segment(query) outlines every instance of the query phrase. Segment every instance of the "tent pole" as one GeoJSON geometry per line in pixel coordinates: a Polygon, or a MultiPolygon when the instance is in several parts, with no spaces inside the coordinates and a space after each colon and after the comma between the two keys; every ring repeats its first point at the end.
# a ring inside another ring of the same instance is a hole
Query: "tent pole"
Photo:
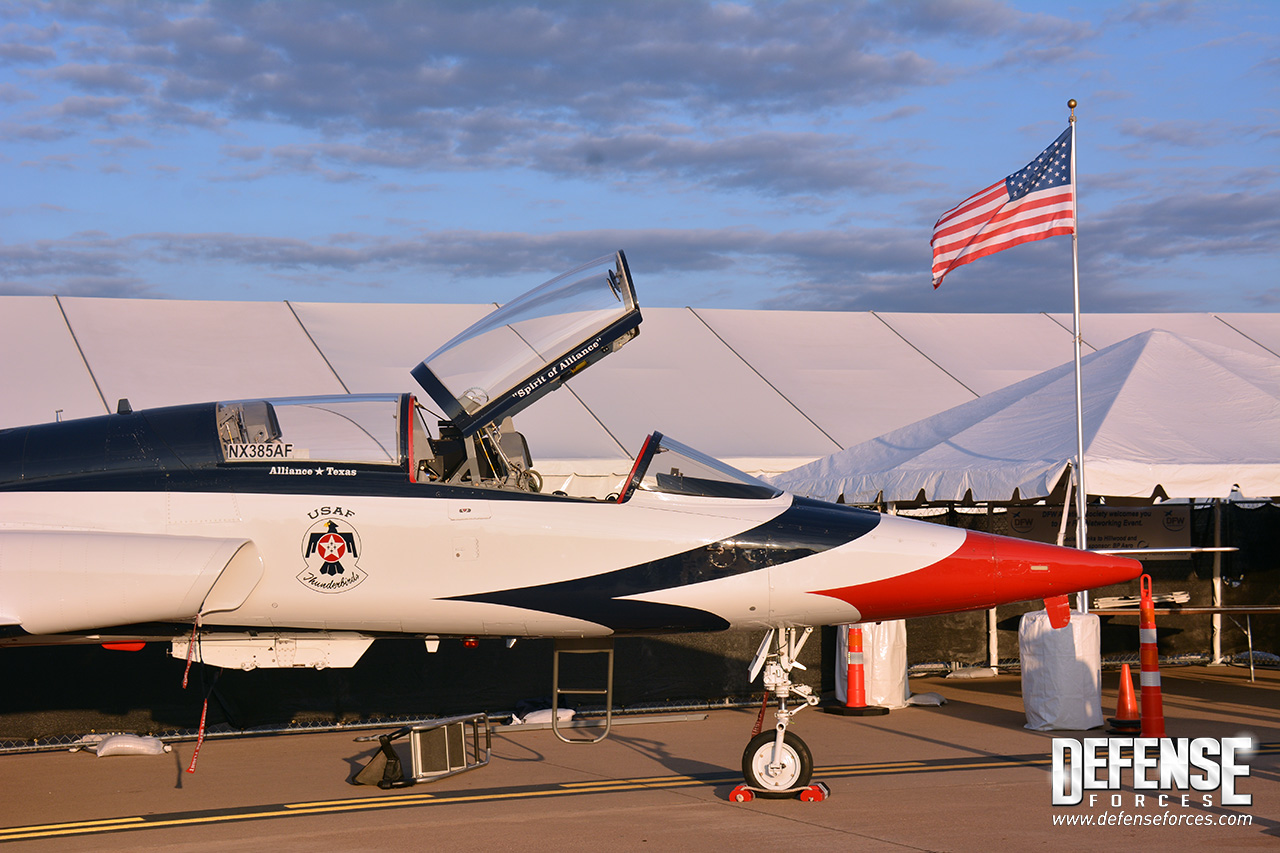
{"type": "Polygon", "coordinates": [[[1074,466],[1069,464],[1072,474],[1068,479],[1065,492],[1064,503],[1056,544],[1063,547],[1065,540],[1065,533],[1068,522],[1069,514],[1072,501],[1074,485],[1074,466]]]}
{"type": "MultiPolygon", "coordinates": [[[[1222,650],[1222,614],[1216,611],[1212,616],[1212,656],[1211,661],[1213,665],[1222,665],[1224,661],[1222,650]]],[[[1222,551],[1215,551],[1213,558],[1212,593],[1212,607],[1217,608],[1222,607],[1222,551]]],[[[1221,500],[1217,498],[1213,499],[1214,548],[1221,547],[1222,535],[1221,500]]]]}
{"type": "MultiPolygon", "coordinates": [[[[1076,536],[1076,548],[1087,549],[1087,527],[1086,523],[1087,493],[1084,472],[1084,453],[1081,360],[1081,324],[1078,249],[1078,197],[1079,191],[1076,175],[1076,118],[1074,110],[1077,102],[1073,99],[1067,104],[1071,110],[1069,119],[1072,139],[1070,168],[1071,172],[1073,219],[1072,233],[1074,349],[1077,443],[1077,456],[1075,469],[1077,517],[1076,536]]],[[[1083,613],[1089,611],[1088,591],[1081,591],[1077,597],[1077,610],[1083,613]]]]}
{"type": "MultiPolygon", "coordinates": [[[[997,668],[999,663],[998,650],[998,630],[997,609],[993,607],[987,610],[988,654],[988,665],[993,668],[997,668]]],[[[993,519],[993,509],[992,504],[988,503],[986,508],[987,522],[987,533],[994,532],[992,527],[993,519]]]]}

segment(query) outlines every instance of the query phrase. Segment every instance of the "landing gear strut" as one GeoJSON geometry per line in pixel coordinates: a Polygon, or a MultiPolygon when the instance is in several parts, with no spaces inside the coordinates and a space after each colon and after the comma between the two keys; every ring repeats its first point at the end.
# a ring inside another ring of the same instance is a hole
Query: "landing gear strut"
{"type": "Polygon", "coordinates": [[[819,704],[808,685],[795,685],[790,678],[791,669],[805,669],[797,660],[801,649],[813,631],[811,627],[800,629],[792,628],[769,630],[752,662],[750,674],[752,682],[763,668],[763,685],[777,703],[775,731],[764,731],[752,738],[744,751],[742,765],[747,789],[763,798],[787,798],[809,790],[814,760],[804,740],[786,729],[794,715],[805,708],[819,704]],[[788,701],[799,700],[793,707],[788,707],[788,701]]]}

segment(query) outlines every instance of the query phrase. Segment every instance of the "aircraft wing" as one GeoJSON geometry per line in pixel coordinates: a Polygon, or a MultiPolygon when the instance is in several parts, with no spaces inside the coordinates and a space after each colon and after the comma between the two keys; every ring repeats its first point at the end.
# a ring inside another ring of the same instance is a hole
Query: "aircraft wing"
{"type": "Polygon", "coordinates": [[[199,614],[238,608],[263,576],[263,563],[255,545],[248,539],[56,530],[0,530],[0,625],[20,626],[26,633],[36,635],[81,632],[124,625],[191,620],[199,614]]]}

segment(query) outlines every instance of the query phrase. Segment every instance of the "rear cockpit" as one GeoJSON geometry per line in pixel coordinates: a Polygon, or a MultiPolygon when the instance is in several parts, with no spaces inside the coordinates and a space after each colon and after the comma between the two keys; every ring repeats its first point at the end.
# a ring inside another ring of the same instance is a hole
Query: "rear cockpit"
{"type": "Polygon", "coordinates": [[[278,461],[283,463],[321,461],[332,463],[402,466],[405,458],[400,421],[408,407],[406,395],[352,395],[344,396],[220,402],[216,407],[216,425],[224,463],[245,463],[278,461]]]}

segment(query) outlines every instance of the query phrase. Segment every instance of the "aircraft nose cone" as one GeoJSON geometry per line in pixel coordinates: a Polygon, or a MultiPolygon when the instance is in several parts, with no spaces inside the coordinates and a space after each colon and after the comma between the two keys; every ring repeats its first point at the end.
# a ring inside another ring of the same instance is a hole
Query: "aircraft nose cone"
{"type": "Polygon", "coordinates": [[[1035,542],[970,532],[969,537],[984,539],[983,546],[991,549],[994,564],[993,583],[995,597],[1002,602],[1047,597],[1103,587],[1132,580],[1142,573],[1142,565],[1138,560],[1035,542]]]}

